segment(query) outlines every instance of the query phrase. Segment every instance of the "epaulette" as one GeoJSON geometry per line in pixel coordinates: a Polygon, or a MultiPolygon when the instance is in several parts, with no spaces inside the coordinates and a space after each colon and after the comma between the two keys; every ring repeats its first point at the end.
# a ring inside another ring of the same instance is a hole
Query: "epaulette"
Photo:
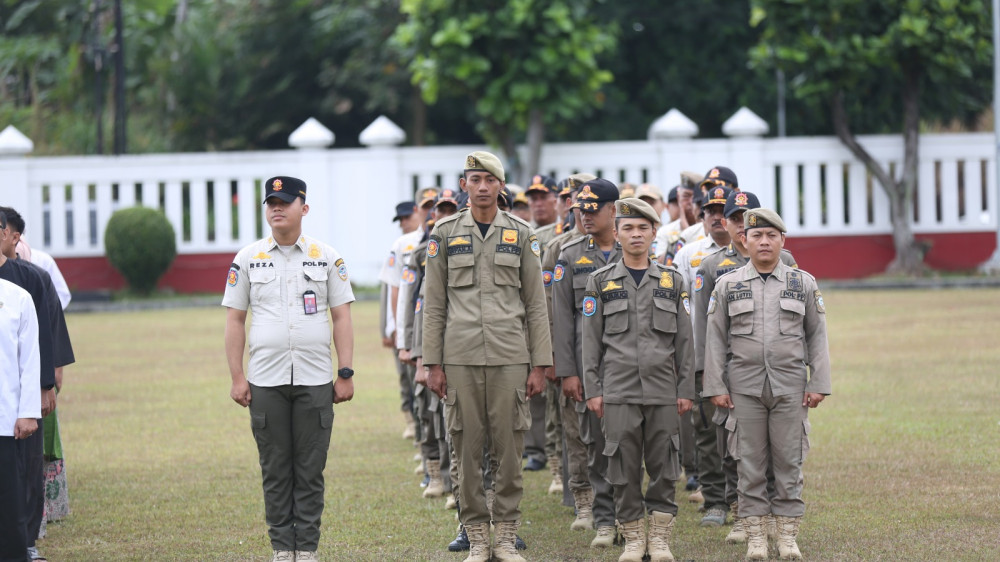
{"type": "MultiPolygon", "coordinates": [[[[437,229],[446,224],[452,222],[461,218],[461,212],[449,216],[441,219],[437,221],[434,228],[437,229]]],[[[462,212],[465,212],[464,208],[462,212]]]]}
{"type": "Polygon", "coordinates": [[[607,264],[598,269],[591,273],[591,275],[595,275],[611,269],[615,267],[616,264],[617,266],[617,262],[613,262],[608,264],[607,264]]]}
{"type": "Polygon", "coordinates": [[[507,211],[499,211],[506,216],[518,223],[529,229],[530,232],[534,232],[529,222],[526,221],[507,211]]]}
{"type": "Polygon", "coordinates": [[[571,240],[559,247],[561,252],[573,246],[581,243],[588,239],[588,236],[584,235],[576,239],[571,240]]]}

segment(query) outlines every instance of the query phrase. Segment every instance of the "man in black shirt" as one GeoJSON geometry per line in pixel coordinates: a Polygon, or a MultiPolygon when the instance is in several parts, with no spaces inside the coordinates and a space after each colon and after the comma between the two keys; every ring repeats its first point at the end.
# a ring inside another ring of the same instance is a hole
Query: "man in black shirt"
{"type": "MultiPolygon", "coordinates": [[[[0,207],[0,278],[11,282],[27,291],[31,295],[38,319],[39,331],[40,383],[42,394],[42,417],[48,415],[56,406],[55,379],[55,368],[74,363],[75,359],[58,295],[48,274],[40,268],[24,260],[16,259],[15,248],[24,226],[20,214],[8,207],[0,207]]],[[[42,420],[38,419],[38,430],[26,440],[26,512],[28,516],[28,549],[29,559],[41,558],[38,554],[35,545],[44,511],[44,480],[43,437],[42,420]]]]}

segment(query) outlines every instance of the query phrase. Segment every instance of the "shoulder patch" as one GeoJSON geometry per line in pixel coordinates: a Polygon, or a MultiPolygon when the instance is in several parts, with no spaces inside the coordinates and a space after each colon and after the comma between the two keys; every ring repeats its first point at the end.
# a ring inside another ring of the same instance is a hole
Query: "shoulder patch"
{"type": "Polygon", "coordinates": [[[717,291],[713,291],[713,292],[710,298],[707,310],[707,314],[712,315],[716,309],[717,301],[717,291]]]}
{"type": "Polygon", "coordinates": [[[341,280],[346,281],[348,280],[348,273],[346,265],[341,261],[341,262],[337,269],[338,275],[341,280]]]}
{"type": "Polygon", "coordinates": [[[236,264],[234,262],[228,272],[227,278],[227,282],[228,286],[234,286],[238,283],[239,275],[239,266],[236,264]]]}
{"type": "Polygon", "coordinates": [[[700,270],[698,274],[697,274],[693,283],[693,290],[696,292],[700,291],[704,285],[704,277],[700,270]]]}
{"type": "Polygon", "coordinates": [[[553,283],[554,275],[552,271],[545,270],[542,274],[543,284],[544,287],[549,287],[553,283]]]}
{"type": "Polygon", "coordinates": [[[335,267],[339,267],[339,266],[344,264],[344,260],[342,258],[338,258],[335,262],[334,265],[335,267]]]}
{"type": "Polygon", "coordinates": [[[532,252],[536,257],[540,257],[541,250],[539,241],[535,235],[531,235],[529,238],[529,246],[532,252]]]}
{"type": "Polygon", "coordinates": [[[432,238],[428,241],[427,250],[427,257],[432,258],[436,257],[439,252],[439,240],[432,238]]]}
{"type": "Polygon", "coordinates": [[[815,290],[814,294],[817,310],[817,311],[821,313],[825,313],[825,306],[823,297],[820,290],[815,290]]]}
{"type": "Polygon", "coordinates": [[[562,262],[558,262],[553,272],[553,282],[557,282],[561,281],[564,277],[565,273],[565,267],[562,262]]]}
{"type": "Polygon", "coordinates": [[[685,290],[681,294],[681,300],[684,308],[688,316],[690,316],[691,312],[689,295],[685,290]]]}
{"type": "Polygon", "coordinates": [[[597,305],[597,301],[595,297],[590,295],[588,295],[583,298],[582,303],[582,315],[589,317],[594,315],[596,311],[597,305]]]}

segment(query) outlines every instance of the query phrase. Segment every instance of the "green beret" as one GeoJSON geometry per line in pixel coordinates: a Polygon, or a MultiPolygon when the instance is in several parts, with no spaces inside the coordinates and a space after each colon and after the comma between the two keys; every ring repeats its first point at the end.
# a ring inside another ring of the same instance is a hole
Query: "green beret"
{"type": "Polygon", "coordinates": [[[659,218],[651,205],[640,199],[636,198],[624,198],[616,201],[616,218],[644,218],[653,222],[655,228],[660,222],[659,218]]]}
{"type": "Polygon", "coordinates": [[[476,151],[471,153],[467,156],[464,169],[466,172],[471,171],[483,171],[491,174],[501,181],[505,181],[505,175],[503,166],[499,158],[491,153],[484,151],[476,151]]]}
{"type": "Polygon", "coordinates": [[[766,208],[758,208],[745,211],[744,222],[745,232],[755,228],[763,228],[770,227],[775,228],[783,233],[788,232],[781,217],[774,211],[766,208]]]}

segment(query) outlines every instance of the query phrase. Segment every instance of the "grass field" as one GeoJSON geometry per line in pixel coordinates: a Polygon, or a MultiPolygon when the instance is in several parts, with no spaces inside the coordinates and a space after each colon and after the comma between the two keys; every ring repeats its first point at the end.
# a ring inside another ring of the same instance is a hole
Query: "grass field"
{"type": "MultiPolygon", "coordinates": [[[[835,292],[826,295],[835,394],[812,413],[812,450],[805,466],[807,511],[799,541],[806,560],[1000,560],[1000,313],[1000,290],[953,291],[835,292]]],[[[78,314],[68,317],[79,362],[67,370],[60,408],[73,514],[67,520],[52,525],[39,547],[52,560],[267,560],[270,554],[264,521],[259,469],[246,411],[231,402],[223,346],[224,310],[215,308],[108,314],[78,314]]],[[[356,304],[356,398],[337,408],[328,467],[321,556],[328,560],[463,560],[443,548],[455,534],[454,512],[443,510],[443,500],[422,500],[412,457],[416,449],[402,439],[397,386],[389,354],[376,338],[376,304],[356,304]]],[[[598,553],[587,548],[591,534],[568,531],[573,512],[545,494],[549,474],[526,473],[521,536],[529,543],[528,560],[617,560],[620,548],[598,553]]],[[[722,542],[728,528],[700,529],[695,507],[683,500],[671,547],[678,560],[741,560],[746,549],[722,542]]]]}

